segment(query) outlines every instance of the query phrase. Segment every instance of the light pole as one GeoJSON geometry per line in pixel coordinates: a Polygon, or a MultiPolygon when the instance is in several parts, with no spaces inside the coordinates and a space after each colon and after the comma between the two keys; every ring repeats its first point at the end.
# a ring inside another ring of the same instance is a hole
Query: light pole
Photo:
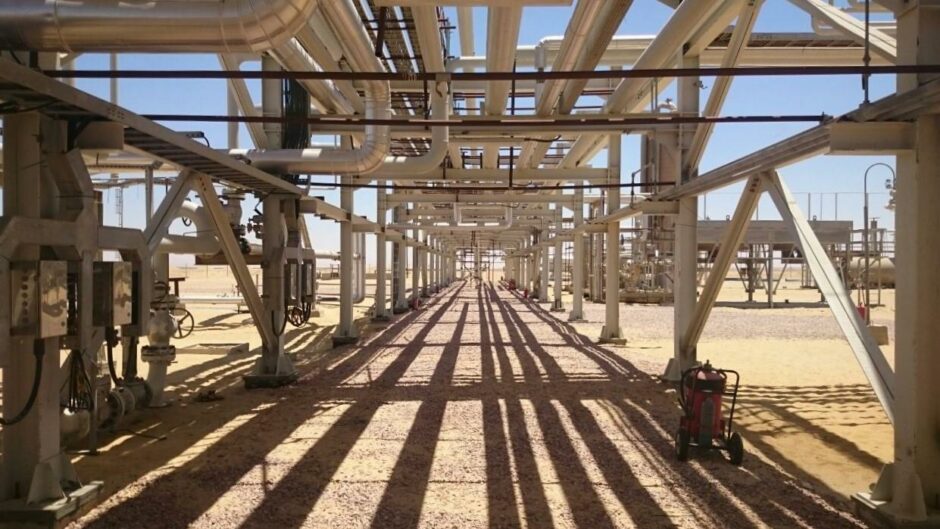
{"type": "Polygon", "coordinates": [[[882,166],[888,169],[892,174],[895,179],[896,177],[895,169],[885,163],[879,162],[873,164],[867,168],[864,174],[863,192],[864,198],[863,214],[864,218],[863,234],[864,240],[863,249],[865,253],[864,259],[865,267],[864,275],[865,303],[865,314],[866,324],[871,324],[870,285],[870,251],[869,204],[868,185],[867,185],[869,173],[875,167],[882,166]]]}

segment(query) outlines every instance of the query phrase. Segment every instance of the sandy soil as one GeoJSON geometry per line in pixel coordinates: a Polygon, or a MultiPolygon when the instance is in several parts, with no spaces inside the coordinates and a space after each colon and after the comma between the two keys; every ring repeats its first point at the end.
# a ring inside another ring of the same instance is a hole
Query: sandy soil
{"type": "MultiPolygon", "coordinates": [[[[858,527],[843,496],[865,487],[890,452],[891,430],[825,307],[765,310],[716,308],[700,348],[700,357],[742,371],[741,426],[749,453],[742,468],[734,468],[717,453],[699,454],[689,463],[675,462],[671,438],[678,418],[673,389],[655,380],[671,353],[671,307],[623,307],[621,323],[631,340],[624,348],[594,346],[603,316],[603,305],[586,304],[587,321],[572,327],[544,306],[521,300],[502,289],[459,283],[438,295],[423,310],[403,315],[384,328],[365,323],[369,299],[356,308],[367,337],[358,345],[329,350],[329,335],[338,307],[323,303],[313,325],[287,331],[302,377],[296,385],[276,390],[244,390],[239,377],[250,368],[254,355],[181,354],[170,375],[172,408],[144,411],[130,427],[146,436],[117,431],[97,457],[76,456],[80,476],[105,480],[107,499],[71,527],[542,527],[548,525],[563,527],[858,527]],[[198,390],[216,387],[225,400],[200,404],[192,398],[198,390]]],[[[203,327],[181,344],[246,341],[258,345],[245,314],[233,314],[231,307],[189,306],[203,327]]],[[[218,292],[235,282],[219,270],[197,280],[198,269],[184,285],[184,295],[218,292]]],[[[891,317],[887,307],[876,312],[876,319],[891,317]]],[[[731,287],[727,299],[743,299],[731,287]]]]}

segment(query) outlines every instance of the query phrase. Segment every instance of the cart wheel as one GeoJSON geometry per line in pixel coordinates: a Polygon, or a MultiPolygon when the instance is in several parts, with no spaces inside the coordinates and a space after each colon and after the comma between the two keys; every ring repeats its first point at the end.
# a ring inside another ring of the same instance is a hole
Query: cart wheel
{"type": "Polygon", "coordinates": [[[731,435],[728,441],[729,461],[734,465],[739,465],[743,462],[744,453],[743,438],[736,432],[731,435]]]}
{"type": "Polygon", "coordinates": [[[174,334],[176,338],[181,339],[188,337],[194,331],[194,319],[192,314],[187,309],[181,308],[176,308],[171,311],[172,316],[177,320],[177,328],[174,334]]]}
{"type": "Polygon", "coordinates": [[[677,432],[675,439],[676,449],[676,456],[679,461],[686,461],[688,457],[690,442],[690,437],[689,433],[686,429],[680,428],[677,432]]]}

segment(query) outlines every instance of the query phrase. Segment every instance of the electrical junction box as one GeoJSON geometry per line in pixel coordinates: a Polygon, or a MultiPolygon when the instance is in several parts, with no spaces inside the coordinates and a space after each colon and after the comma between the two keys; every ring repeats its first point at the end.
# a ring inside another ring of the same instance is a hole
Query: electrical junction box
{"type": "Polygon", "coordinates": [[[93,288],[94,292],[93,321],[94,326],[114,327],[133,323],[133,265],[128,262],[95,262],[93,273],[93,288]]]}
{"type": "Polygon", "coordinates": [[[39,339],[67,335],[68,305],[68,267],[66,261],[14,262],[11,267],[11,329],[13,334],[35,336],[39,339]]]}
{"type": "Polygon", "coordinates": [[[307,302],[311,302],[314,300],[315,292],[315,277],[316,269],[314,260],[303,260],[301,266],[301,296],[303,301],[307,302]]]}
{"type": "Polygon", "coordinates": [[[289,304],[297,305],[299,301],[300,291],[300,276],[299,263],[294,260],[289,260],[285,265],[285,276],[284,280],[285,290],[285,303],[291,305],[289,304]]]}

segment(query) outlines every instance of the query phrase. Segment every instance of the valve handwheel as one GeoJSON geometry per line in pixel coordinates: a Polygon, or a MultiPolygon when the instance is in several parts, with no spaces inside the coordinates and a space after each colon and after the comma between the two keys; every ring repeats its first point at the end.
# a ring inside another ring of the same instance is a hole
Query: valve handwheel
{"type": "Polygon", "coordinates": [[[300,327],[305,324],[309,317],[308,313],[306,313],[302,308],[297,306],[293,306],[288,310],[287,314],[287,318],[290,323],[295,327],[300,327]]]}
{"type": "Polygon", "coordinates": [[[195,323],[192,313],[186,309],[180,307],[172,309],[171,314],[177,323],[177,327],[173,335],[178,339],[182,339],[187,337],[193,332],[195,323]]]}

